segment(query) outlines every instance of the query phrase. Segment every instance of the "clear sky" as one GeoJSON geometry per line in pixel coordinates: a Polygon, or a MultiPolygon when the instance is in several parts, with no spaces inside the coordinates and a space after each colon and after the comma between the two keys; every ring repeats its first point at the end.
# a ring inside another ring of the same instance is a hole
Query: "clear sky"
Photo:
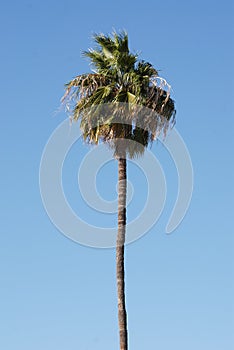
{"type": "MultiPolygon", "coordinates": [[[[126,276],[129,343],[129,350],[155,349],[166,350],[208,350],[233,349],[233,230],[231,222],[233,215],[233,92],[233,29],[234,11],[231,1],[152,1],[143,2],[123,1],[44,1],[16,0],[2,2],[0,14],[1,58],[0,75],[1,95],[1,218],[0,271],[0,348],[6,350],[103,350],[118,349],[118,339],[115,270],[115,253],[113,249],[94,249],[74,243],[59,232],[50,221],[41,202],[38,177],[42,151],[51,133],[67,117],[63,112],[56,114],[64,88],[64,83],[76,75],[90,70],[88,63],[79,53],[92,45],[91,37],[94,32],[110,33],[113,28],[128,30],[131,50],[141,52],[141,57],[151,62],[172,85],[177,109],[177,129],[183,137],[189,150],[194,169],[194,193],[189,211],[180,226],[170,235],[165,235],[165,227],[176,199],[178,180],[174,164],[162,144],[154,144],[153,150],[163,168],[167,183],[167,196],[165,208],[157,224],[142,238],[126,247],[126,276]]],[[[78,214],[98,225],[116,224],[115,216],[96,213],[80,202],[77,186],[77,167],[88,148],[78,142],[71,151],[65,165],[64,188],[71,205],[78,214]]],[[[116,194],[117,167],[114,161],[100,171],[97,186],[105,199],[114,199],[116,194]]],[[[144,205],[146,184],[142,174],[129,166],[129,179],[136,188],[132,204],[129,208],[129,217],[134,218],[144,205]]]]}

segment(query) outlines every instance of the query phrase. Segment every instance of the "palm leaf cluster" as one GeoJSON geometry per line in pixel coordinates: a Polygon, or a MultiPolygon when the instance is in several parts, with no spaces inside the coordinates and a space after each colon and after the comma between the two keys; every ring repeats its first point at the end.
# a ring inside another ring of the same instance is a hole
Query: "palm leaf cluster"
{"type": "Polygon", "coordinates": [[[119,156],[123,149],[123,144],[119,140],[128,140],[137,142],[126,142],[124,147],[126,152],[132,157],[143,152],[145,147],[162,132],[166,134],[169,126],[175,123],[175,105],[170,96],[170,87],[164,79],[159,77],[156,69],[149,63],[138,59],[138,55],[129,52],[128,35],[124,32],[119,34],[115,33],[111,36],[102,34],[93,36],[97,47],[84,52],[84,56],[89,58],[94,69],[93,73],[78,75],[66,85],[66,91],[63,98],[73,120],[80,120],[80,125],[83,132],[84,139],[92,143],[97,143],[101,140],[110,144],[115,150],[115,155],[119,156]],[[102,107],[108,105],[108,108],[102,107]]]}

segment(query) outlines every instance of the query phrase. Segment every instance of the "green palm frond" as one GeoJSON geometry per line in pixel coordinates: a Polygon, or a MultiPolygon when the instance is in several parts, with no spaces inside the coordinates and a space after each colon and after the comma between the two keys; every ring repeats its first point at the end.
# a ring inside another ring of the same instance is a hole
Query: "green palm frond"
{"type": "Polygon", "coordinates": [[[150,77],[154,76],[158,76],[158,73],[156,69],[148,62],[146,62],[142,60],[137,63],[136,72],[139,76],[144,77],[146,76],[150,78],[150,77]]]}

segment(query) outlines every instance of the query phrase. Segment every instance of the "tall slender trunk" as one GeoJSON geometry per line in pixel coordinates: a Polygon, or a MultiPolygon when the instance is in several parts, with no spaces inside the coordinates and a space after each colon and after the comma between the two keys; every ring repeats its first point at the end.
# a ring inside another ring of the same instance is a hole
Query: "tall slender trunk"
{"type": "Polygon", "coordinates": [[[127,320],[127,316],[125,302],[125,281],[124,258],[124,247],[125,243],[126,223],[126,195],[127,191],[126,174],[126,159],[123,157],[118,159],[118,229],[116,251],[117,284],[118,298],[118,314],[119,330],[120,346],[120,350],[127,350],[128,348],[127,320]]]}

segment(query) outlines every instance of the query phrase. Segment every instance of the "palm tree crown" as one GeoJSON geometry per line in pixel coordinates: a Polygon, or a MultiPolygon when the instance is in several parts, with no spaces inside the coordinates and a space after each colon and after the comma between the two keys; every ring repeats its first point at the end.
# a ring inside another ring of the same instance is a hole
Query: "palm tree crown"
{"type": "Polygon", "coordinates": [[[84,56],[89,58],[94,69],[93,73],[79,75],[69,82],[66,86],[66,91],[64,95],[63,100],[67,102],[67,107],[70,111],[72,105],[72,120],[80,120],[80,125],[83,132],[84,139],[92,143],[98,143],[100,140],[106,142],[115,149],[115,155],[118,156],[120,151],[119,146],[118,139],[125,139],[137,142],[125,144],[125,151],[132,157],[142,153],[149,142],[155,140],[161,130],[165,135],[169,126],[174,124],[175,120],[175,109],[174,102],[170,97],[170,87],[164,79],[159,77],[156,69],[149,63],[138,59],[138,55],[130,53],[128,45],[128,37],[127,33],[123,32],[119,34],[115,33],[111,36],[102,34],[94,36],[94,40],[97,45],[97,49],[91,49],[83,53],[84,56]],[[123,112],[117,123],[114,117],[117,110],[119,114],[123,104],[128,104],[132,112],[127,115],[128,120],[126,123],[126,117],[123,112]],[[137,126],[139,117],[134,111],[135,106],[140,106],[144,107],[144,114],[141,113],[141,127],[137,126]],[[108,108],[108,115],[100,112],[100,105],[107,104],[112,106],[111,112],[108,108]],[[142,146],[137,148],[137,143],[142,146]],[[142,128],[142,119],[144,119],[143,124],[142,128]]]}

